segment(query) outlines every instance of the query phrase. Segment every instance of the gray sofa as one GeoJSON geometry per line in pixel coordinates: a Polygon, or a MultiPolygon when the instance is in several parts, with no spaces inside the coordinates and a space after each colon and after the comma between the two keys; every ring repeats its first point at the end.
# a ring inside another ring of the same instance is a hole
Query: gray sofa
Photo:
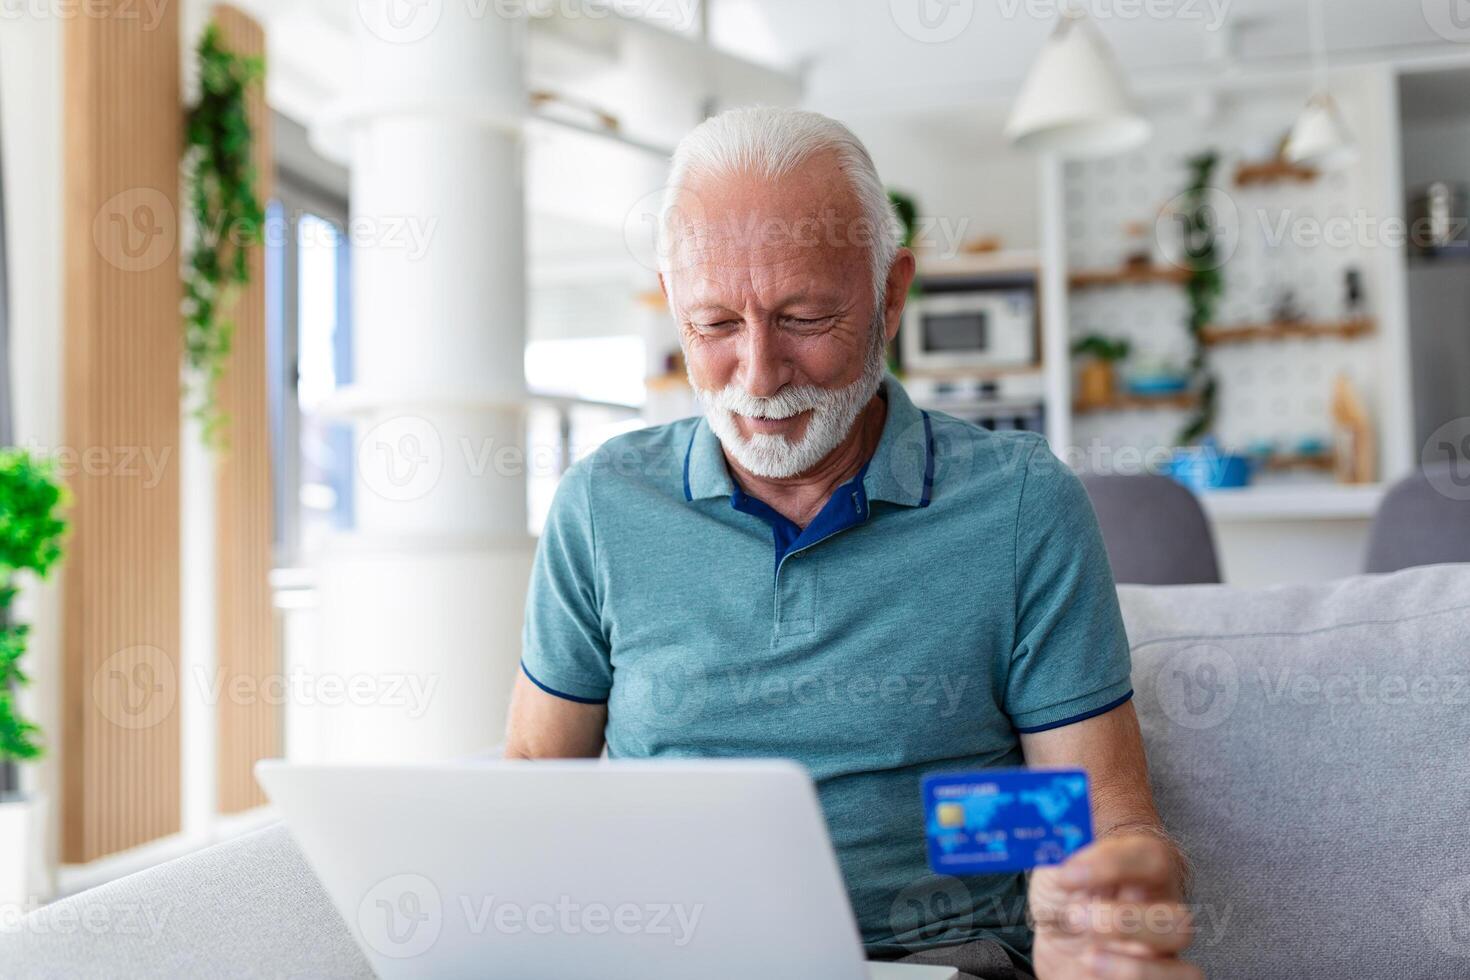
{"type": "MultiPolygon", "coordinates": [[[[1319,585],[1248,591],[1219,586],[1122,587],[1120,594],[1133,646],[1136,694],[1160,809],[1195,861],[1198,937],[1192,955],[1213,978],[1379,978],[1436,980],[1470,976],[1470,565],[1445,565],[1319,585]]],[[[48,906],[4,927],[0,940],[0,974],[7,978],[156,977],[370,977],[370,970],[283,828],[274,827],[48,906]]]]}

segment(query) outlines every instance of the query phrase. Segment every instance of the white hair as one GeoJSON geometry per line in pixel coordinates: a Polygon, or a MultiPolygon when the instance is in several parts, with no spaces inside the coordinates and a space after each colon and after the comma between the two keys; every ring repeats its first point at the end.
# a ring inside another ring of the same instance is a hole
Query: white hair
{"type": "MultiPolygon", "coordinates": [[[[876,302],[881,310],[888,275],[900,245],[900,225],[869,152],[846,125],[818,113],[785,107],[752,107],[727,110],[702,122],[682,139],[673,154],[660,227],[669,232],[668,218],[684,186],[695,176],[710,178],[745,174],[772,181],[791,173],[814,156],[831,152],[857,199],[873,277],[876,302]]],[[[662,271],[668,276],[671,243],[660,248],[662,271]]]]}

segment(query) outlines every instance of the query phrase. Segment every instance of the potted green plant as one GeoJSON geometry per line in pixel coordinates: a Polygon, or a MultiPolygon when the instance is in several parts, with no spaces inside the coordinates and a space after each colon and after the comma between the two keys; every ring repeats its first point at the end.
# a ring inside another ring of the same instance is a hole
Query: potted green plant
{"type": "Polygon", "coordinates": [[[13,603],[25,575],[43,578],[61,558],[60,540],[66,526],[60,513],[65,494],[51,466],[21,449],[0,449],[0,768],[4,775],[0,785],[0,907],[17,907],[27,900],[31,844],[39,801],[19,791],[18,764],[39,758],[43,751],[39,727],[24,717],[17,702],[17,690],[29,680],[21,666],[30,626],[16,621],[13,603]]]}
{"type": "Polygon", "coordinates": [[[1117,380],[1116,364],[1129,356],[1132,347],[1127,339],[1111,338],[1095,332],[1077,340],[1072,347],[1072,354],[1080,360],[1077,402],[1084,406],[1105,406],[1115,399],[1117,380]]]}

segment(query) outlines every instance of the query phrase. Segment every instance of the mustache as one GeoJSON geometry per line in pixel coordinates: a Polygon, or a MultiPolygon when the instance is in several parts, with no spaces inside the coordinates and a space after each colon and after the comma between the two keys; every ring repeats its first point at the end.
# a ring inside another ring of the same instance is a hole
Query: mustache
{"type": "Polygon", "coordinates": [[[775,395],[764,397],[752,395],[735,383],[717,391],[700,393],[713,406],[742,416],[773,419],[785,419],[810,411],[827,408],[840,397],[841,393],[815,386],[789,386],[778,391],[775,395]]]}

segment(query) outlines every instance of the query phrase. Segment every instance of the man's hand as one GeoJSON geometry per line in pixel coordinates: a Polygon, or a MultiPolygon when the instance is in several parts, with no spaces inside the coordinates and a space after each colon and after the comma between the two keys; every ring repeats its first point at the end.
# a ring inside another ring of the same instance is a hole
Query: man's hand
{"type": "Polygon", "coordinates": [[[1180,892],[1176,851],[1157,834],[1122,832],[1086,847],[1062,865],[1037,869],[1030,878],[1029,903],[1035,936],[1033,954],[1038,980],[1075,980],[1079,978],[1124,978],[1128,980],[1202,980],[1200,969],[1178,958],[1193,939],[1191,915],[1180,892]]]}

